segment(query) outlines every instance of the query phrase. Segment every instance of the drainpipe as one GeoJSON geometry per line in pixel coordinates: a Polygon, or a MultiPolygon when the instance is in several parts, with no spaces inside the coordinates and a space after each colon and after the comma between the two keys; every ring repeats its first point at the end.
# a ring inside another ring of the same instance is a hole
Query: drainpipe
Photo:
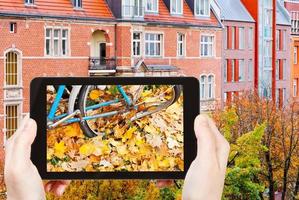
{"type": "Polygon", "coordinates": [[[116,67],[117,69],[117,22],[114,26],[114,35],[115,33],[114,38],[114,54],[116,55],[114,55],[116,67]]]}

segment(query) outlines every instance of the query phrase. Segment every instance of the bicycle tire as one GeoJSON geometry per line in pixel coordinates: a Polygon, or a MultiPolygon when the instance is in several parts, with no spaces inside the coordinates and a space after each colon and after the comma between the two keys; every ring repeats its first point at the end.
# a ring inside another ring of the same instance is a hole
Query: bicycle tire
{"type": "MultiPolygon", "coordinates": [[[[175,85],[174,88],[174,98],[170,101],[165,102],[160,108],[154,111],[146,113],[145,114],[138,117],[135,120],[154,113],[158,112],[167,107],[168,107],[174,103],[178,100],[181,94],[182,90],[181,86],[177,85],[175,85]]],[[[85,115],[85,111],[84,106],[85,108],[85,103],[84,98],[85,100],[88,90],[89,86],[83,85],[79,93],[78,98],[77,109],[79,109],[83,118],[85,115]]],[[[90,138],[96,137],[97,135],[89,126],[85,120],[81,120],[79,124],[80,124],[80,128],[81,128],[85,136],[89,137],[90,138]]]]}

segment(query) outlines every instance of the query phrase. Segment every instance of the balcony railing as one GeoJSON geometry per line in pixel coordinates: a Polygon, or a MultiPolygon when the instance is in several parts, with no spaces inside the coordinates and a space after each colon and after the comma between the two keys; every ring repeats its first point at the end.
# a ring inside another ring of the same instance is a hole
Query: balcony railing
{"type": "Polygon", "coordinates": [[[89,62],[89,70],[95,70],[116,71],[116,59],[114,58],[104,58],[94,57],[90,57],[89,62]]]}
{"type": "Polygon", "coordinates": [[[124,5],[122,7],[122,17],[125,18],[143,18],[144,16],[144,9],[145,11],[144,7],[140,6],[124,5]]]}

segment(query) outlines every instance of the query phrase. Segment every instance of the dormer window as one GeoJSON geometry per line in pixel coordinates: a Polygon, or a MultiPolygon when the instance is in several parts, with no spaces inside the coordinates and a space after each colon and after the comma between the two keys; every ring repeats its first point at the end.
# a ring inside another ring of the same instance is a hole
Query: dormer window
{"type": "Polygon", "coordinates": [[[183,0],[171,0],[171,5],[170,3],[171,9],[171,14],[176,14],[180,15],[183,14],[183,0]]]}
{"type": "Polygon", "coordinates": [[[154,13],[158,13],[158,0],[146,0],[146,12],[154,13]]]}
{"type": "Polygon", "coordinates": [[[25,0],[25,5],[34,5],[34,0],[25,0]]]}
{"type": "Polygon", "coordinates": [[[209,17],[210,15],[210,0],[195,0],[195,15],[198,16],[202,16],[209,17]]]}
{"type": "Polygon", "coordinates": [[[144,9],[143,0],[123,0],[122,3],[122,15],[123,17],[134,18],[142,18],[144,15],[144,9]]]}
{"type": "Polygon", "coordinates": [[[73,4],[74,8],[82,8],[82,0],[73,0],[73,4]]]}

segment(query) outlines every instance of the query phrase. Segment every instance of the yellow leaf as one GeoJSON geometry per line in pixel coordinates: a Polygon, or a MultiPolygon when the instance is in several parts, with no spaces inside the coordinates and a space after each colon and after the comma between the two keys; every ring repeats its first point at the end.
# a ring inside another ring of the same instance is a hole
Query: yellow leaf
{"type": "Polygon", "coordinates": [[[151,125],[148,125],[144,127],[144,131],[145,131],[152,134],[156,134],[157,132],[156,128],[151,125]]]}
{"type": "Polygon", "coordinates": [[[103,92],[99,90],[92,90],[89,95],[89,96],[91,100],[95,100],[99,98],[99,97],[103,95],[103,92]]]}
{"type": "Polygon", "coordinates": [[[129,130],[128,129],[124,135],[123,139],[122,137],[122,142],[126,142],[128,140],[132,138],[133,134],[137,129],[137,127],[133,126],[135,127],[131,127],[129,130]]]}
{"type": "Polygon", "coordinates": [[[94,145],[90,144],[85,144],[81,146],[79,150],[80,154],[85,155],[83,156],[88,156],[94,153],[96,149],[94,145]]]}
{"type": "Polygon", "coordinates": [[[158,163],[159,167],[164,168],[169,168],[170,166],[169,160],[167,159],[165,159],[163,160],[158,163]]]}
{"type": "Polygon", "coordinates": [[[54,146],[54,155],[57,156],[57,157],[62,159],[65,155],[66,147],[64,141],[60,141],[59,143],[56,142],[54,146]]]}

